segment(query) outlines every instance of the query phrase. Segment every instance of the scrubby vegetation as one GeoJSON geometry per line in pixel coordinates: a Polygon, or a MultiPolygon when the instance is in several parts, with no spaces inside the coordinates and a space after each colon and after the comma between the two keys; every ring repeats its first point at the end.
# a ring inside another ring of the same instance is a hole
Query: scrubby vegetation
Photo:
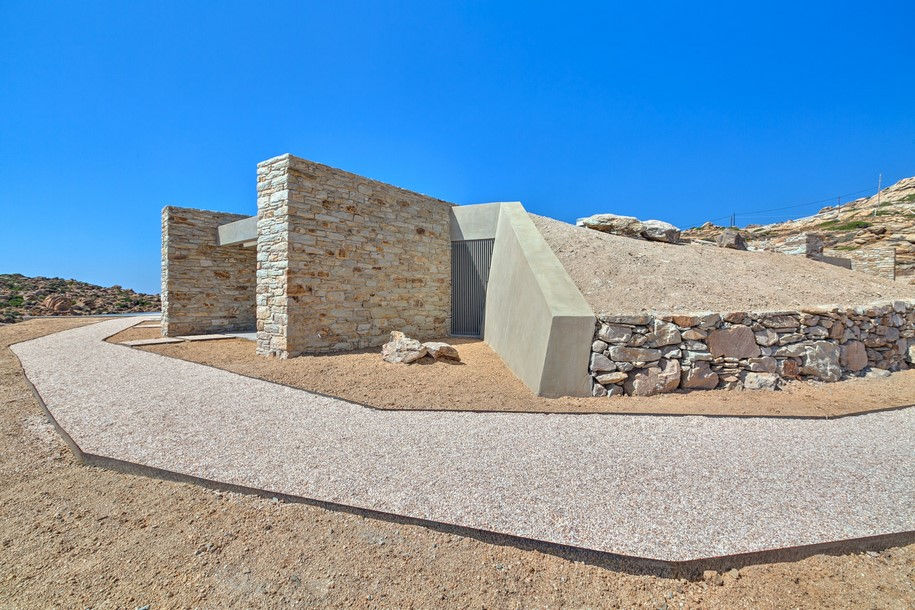
{"type": "Polygon", "coordinates": [[[819,224],[818,228],[825,230],[842,231],[848,231],[862,229],[872,226],[872,223],[859,220],[844,222],[837,220],[832,220],[819,224]]]}

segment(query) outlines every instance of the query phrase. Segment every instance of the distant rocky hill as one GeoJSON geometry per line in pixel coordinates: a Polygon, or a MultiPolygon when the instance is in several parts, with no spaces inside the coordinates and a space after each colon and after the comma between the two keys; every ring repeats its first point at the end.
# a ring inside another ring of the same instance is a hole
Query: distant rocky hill
{"type": "MultiPolygon", "coordinates": [[[[880,259],[885,261],[895,254],[895,276],[897,281],[915,282],[915,176],[902,180],[871,197],[863,198],[838,206],[825,207],[815,215],[779,223],[763,225],[750,225],[740,231],[746,236],[748,246],[756,249],[783,250],[787,242],[805,233],[813,233],[822,237],[825,254],[850,259],[861,264],[862,269],[880,259]]],[[[707,223],[701,226],[683,232],[683,238],[714,240],[725,228],[707,223]]]]}
{"type": "Polygon", "coordinates": [[[103,287],[70,279],[38,277],[29,277],[19,274],[0,274],[0,323],[16,322],[26,316],[51,315],[83,315],[155,311],[160,308],[159,295],[137,293],[119,286],[103,287]]]}

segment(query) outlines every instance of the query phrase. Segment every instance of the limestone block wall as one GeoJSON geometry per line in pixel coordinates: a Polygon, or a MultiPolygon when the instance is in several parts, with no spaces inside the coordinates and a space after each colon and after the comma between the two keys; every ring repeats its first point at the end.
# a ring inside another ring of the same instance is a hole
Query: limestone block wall
{"type": "Polygon", "coordinates": [[[870,248],[844,252],[843,255],[851,259],[852,270],[893,280],[896,278],[896,252],[894,247],[882,247],[880,248],[870,248]]]}
{"type": "Polygon", "coordinates": [[[217,226],[244,218],[240,215],[168,206],[162,210],[162,308],[163,334],[169,336],[249,329],[255,324],[255,276],[256,262],[254,249],[237,246],[218,246],[217,226]]]}
{"type": "Polygon", "coordinates": [[[589,371],[593,379],[592,394],[596,396],[617,395],[648,395],[679,390],[726,388],[776,389],[789,380],[808,379],[830,382],[852,375],[862,374],[868,368],[895,371],[915,366],[915,300],[894,302],[851,308],[828,307],[810,308],[801,311],[712,313],[697,315],[599,315],[593,340],[589,371]]]}
{"type": "Polygon", "coordinates": [[[786,254],[810,257],[815,257],[823,253],[823,241],[820,235],[812,233],[803,233],[786,238],[780,245],[771,248],[774,251],[781,252],[786,254]]]}
{"type": "Polygon", "coordinates": [[[450,209],[453,204],[286,154],[258,164],[257,311],[257,353],[283,357],[382,345],[391,330],[400,330],[412,337],[431,338],[447,334],[450,311],[450,209]]]}

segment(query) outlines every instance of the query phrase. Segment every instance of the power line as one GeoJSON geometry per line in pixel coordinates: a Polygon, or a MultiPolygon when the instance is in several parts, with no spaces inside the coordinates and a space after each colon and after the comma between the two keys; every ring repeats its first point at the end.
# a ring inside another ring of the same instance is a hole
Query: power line
{"type": "Polygon", "coordinates": [[[841,205],[841,199],[871,192],[872,188],[868,188],[860,190],[826,198],[799,204],[794,204],[767,209],[743,212],[735,212],[728,215],[706,220],[705,222],[715,222],[721,220],[730,220],[732,224],[736,224],[736,217],[767,215],[773,217],[777,216],[769,213],[786,210],[818,205],[835,201],[837,205],[841,205]]]}

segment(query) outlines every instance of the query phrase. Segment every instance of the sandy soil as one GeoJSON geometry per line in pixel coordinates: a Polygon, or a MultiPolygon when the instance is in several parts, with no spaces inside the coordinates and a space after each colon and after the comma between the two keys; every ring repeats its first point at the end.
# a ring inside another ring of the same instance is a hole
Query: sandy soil
{"type": "Polygon", "coordinates": [[[684,313],[707,311],[771,310],[830,304],[859,305],[887,299],[915,299],[915,287],[851,271],[835,266],[781,253],[738,251],[697,244],[674,245],[627,238],[578,227],[552,219],[531,214],[532,219],[594,311],[600,313],[626,314],[643,312],[647,303],[655,312],[684,313]]]}
{"type": "MultiPolygon", "coordinates": [[[[498,356],[483,341],[445,338],[459,349],[463,362],[456,364],[426,359],[410,366],[387,363],[381,360],[377,349],[318,356],[305,356],[288,360],[263,358],[255,354],[252,341],[231,339],[148,346],[138,348],[304,389],[332,395],[379,408],[590,413],[598,412],[615,413],[733,415],[828,417],[915,404],[915,370],[900,372],[883,379],[854,379],[832,384],[793,383],[778,392],[727,391],[721,390],[670,394],[649,397],[571,398],[549,399],[535,396],[515,377],[498,356]]],[[[108,339],[113,342],[161,336],[158,330],[130,328],[108,339]]]]}
{"type": "Polygon", "coordinates": [[[817,554],[792,562],[758,564],[724,561],[718,572],[690,570],[675,578],[668,568],[574,550],[547,549],[480,534],[475,537],[300,504],[290,504],[78,465],[53,431],[27,387],[18,363],[6,345],[81,324],[80,320],[35,320],[0,328],[0,489],[0,608],[90,607],[94,608],[271,607],[595,607],[714,608],[861,607],[910,608],[915,598],[915,545],[836,554],[817,554]]]}

